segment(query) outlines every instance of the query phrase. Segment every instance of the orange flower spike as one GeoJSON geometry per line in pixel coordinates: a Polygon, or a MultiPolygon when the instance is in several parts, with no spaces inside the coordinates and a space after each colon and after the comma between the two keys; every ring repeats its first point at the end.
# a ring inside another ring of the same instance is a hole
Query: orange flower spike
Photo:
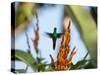
{"type": "Polygon", "coordinates": [[[67,58],[70,51],[70,48],[68,46],[65,51],[65,54],[64,59],[66,59],[67,58]]]}
{"type": "Polygon", "coordinates": [[[73,57],[76,53],[76,49],[77,50],[74,46],[72,53],[71,51],[71,54],[67,63],[67,65],[71,64],[72,63],[72,59],[73,57]]]}
{"type": "Polygon", "coordinates": [[[62,38],[61,45],[60,47],[64,48],[65,46],[65,36],[63,34],[62,38]]]}
{"type": "Polygon", "coordinates": [[[64,30],[69,32],[70,34],[70,31],[71,19],[67,17],[65,17],[64,20],[64,30]]]}
{"type": "Polygon", "coordinates": [[[65,42],[66,48],[69,44],[70,40],[70,24],[71,24],[69,19],[69,24],[67,28],[67,30],[65,30],[65,34],[66,44],[65,42]]]}
{"type": "Polygon", "coordinates": [[[64,47],[65,47],[65,43],[64,36],[63,37],[61,43],[60,49],[59,50],[58,57],[63,57],[65,52],[64,47]]]}
{"type": "Polygon", "coordinates": [[[65,33],[65,40],[66,38],[65,45],[66,48],[65,49],[65,54],[64,58],[66,59],[70,51],[69,43],[70,41],[70,24],[71,24],[69,19],[69,24],[65,33]]]}
{"type": "Polygon", "coordinates": [[[64,53],[64,49],[62,48],[60,48],[58,55],[58,59],[57,59],[59,64],[64,64],[62,62],[65,60],[63,59],[64,53]]]}
{"type": "Polygon", "coordinates": [[[76,53],[77,50],[76,47],[74,47],[72,52],[71,53],[72,58],[76,53]]]}
{"type": "Polygon", "coordinates": [[[39,36],[37,31],[35,31],[35,35],[34,44],[35,49],[37,49],[38,45],[39,36]]]}
{"type": "Polygon", "coordinates": [[[69,34],[70,32],[71,21],[69,20],[68,30],[69,34]]]}
{"type": "Polygon", "coordinates": [[[74,50],[72,51],[70,56],[68,60],[67,59],[68,55],[70,51],[69,43],[70,41],[70,26],[71,22],[70,19],[66,18],[65,18],[64,22],[64,26],[65,32],[62,38],[61,44],[58,54],[57,59],[57,63],[55,65],[55,70],[68,70],[70,66],[71,62],[72,64],[72,59],[73,57],[76,53],[76,48],[72,49],[74,50]]]}
{"type": "Polygon", "coordinates": [[[39,22],[37,13],[36,12],[36,17],[37,21],[36,26],[37,29],[34,28],[35,35],[35,39],[33,40],[35,49],[37,50],[39,37],[39,28],[38,24],[39,22]]]}

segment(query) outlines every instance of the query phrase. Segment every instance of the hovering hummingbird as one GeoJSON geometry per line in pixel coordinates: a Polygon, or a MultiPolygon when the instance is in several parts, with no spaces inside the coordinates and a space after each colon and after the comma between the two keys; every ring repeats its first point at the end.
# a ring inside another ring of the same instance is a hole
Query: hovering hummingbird
{"type": "Polygon", "coordinates": [[[56,41],[58,37],[59,39],[62,34],[63,33],[57,33],[57,28],[55,26],[53,33],[45,33],[52,39],[53,43],[53,48],[55,51],[56,41]]]}

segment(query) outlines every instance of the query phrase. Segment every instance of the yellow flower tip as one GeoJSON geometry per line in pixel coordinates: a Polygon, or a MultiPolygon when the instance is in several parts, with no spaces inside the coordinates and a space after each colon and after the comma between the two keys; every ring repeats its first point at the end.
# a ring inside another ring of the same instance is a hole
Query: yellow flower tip
{"type": "Polygon", "coordinates": [[[64,19],[64,27],[65,31],[70,30],[71,22],[71,18],[67,17],[66,17],[64,19]]]}

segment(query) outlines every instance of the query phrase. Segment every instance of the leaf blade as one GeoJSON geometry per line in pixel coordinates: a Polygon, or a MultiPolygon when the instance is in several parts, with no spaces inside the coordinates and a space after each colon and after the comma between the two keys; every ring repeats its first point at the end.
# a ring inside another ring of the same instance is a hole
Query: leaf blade
{"type": "Polygon", "coordinates": [[[15,58],[16,61],[17,59],[25,63],[32,68],[33,72],[35,68],[35,64],[34,66],[35,62],[35,60],[32,56],[32,55],[28,53],[21,50],[12,50],[11,52],[15,51],[15,55],[11,56],[11,60],[13,58],[15,58]]]}
{"type": "Polygon", "coordinates": [[[68,14],[73,20],[77,25],[76,25],[79,31],[80,31],[80,35],[81,35],[83,42],[84,40],[85,45],[87,48],[90,54],[90,55],[95,62],[94,63],[95,67],[97,64],[97,31],[96,24],[89,12],[84,9],[83,6],[79,6],[71,5],[72,6],[68,6],[68,9],[66,6],[66,10],[68,11],[66,11],[68,14]]]}

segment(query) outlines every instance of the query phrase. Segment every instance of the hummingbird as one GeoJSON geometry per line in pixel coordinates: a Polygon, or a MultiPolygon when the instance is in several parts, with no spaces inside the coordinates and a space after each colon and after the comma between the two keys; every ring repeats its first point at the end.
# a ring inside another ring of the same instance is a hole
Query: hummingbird
{"type": "Polygon", "coordinates": [[[53,33],[45,33],[52,39],[53,43],[53,48],[55,51],[56,41],[58,37],[59,39],[62,34],[63,33],[57,33],[57,28],[55,26],[53,33]]]}

